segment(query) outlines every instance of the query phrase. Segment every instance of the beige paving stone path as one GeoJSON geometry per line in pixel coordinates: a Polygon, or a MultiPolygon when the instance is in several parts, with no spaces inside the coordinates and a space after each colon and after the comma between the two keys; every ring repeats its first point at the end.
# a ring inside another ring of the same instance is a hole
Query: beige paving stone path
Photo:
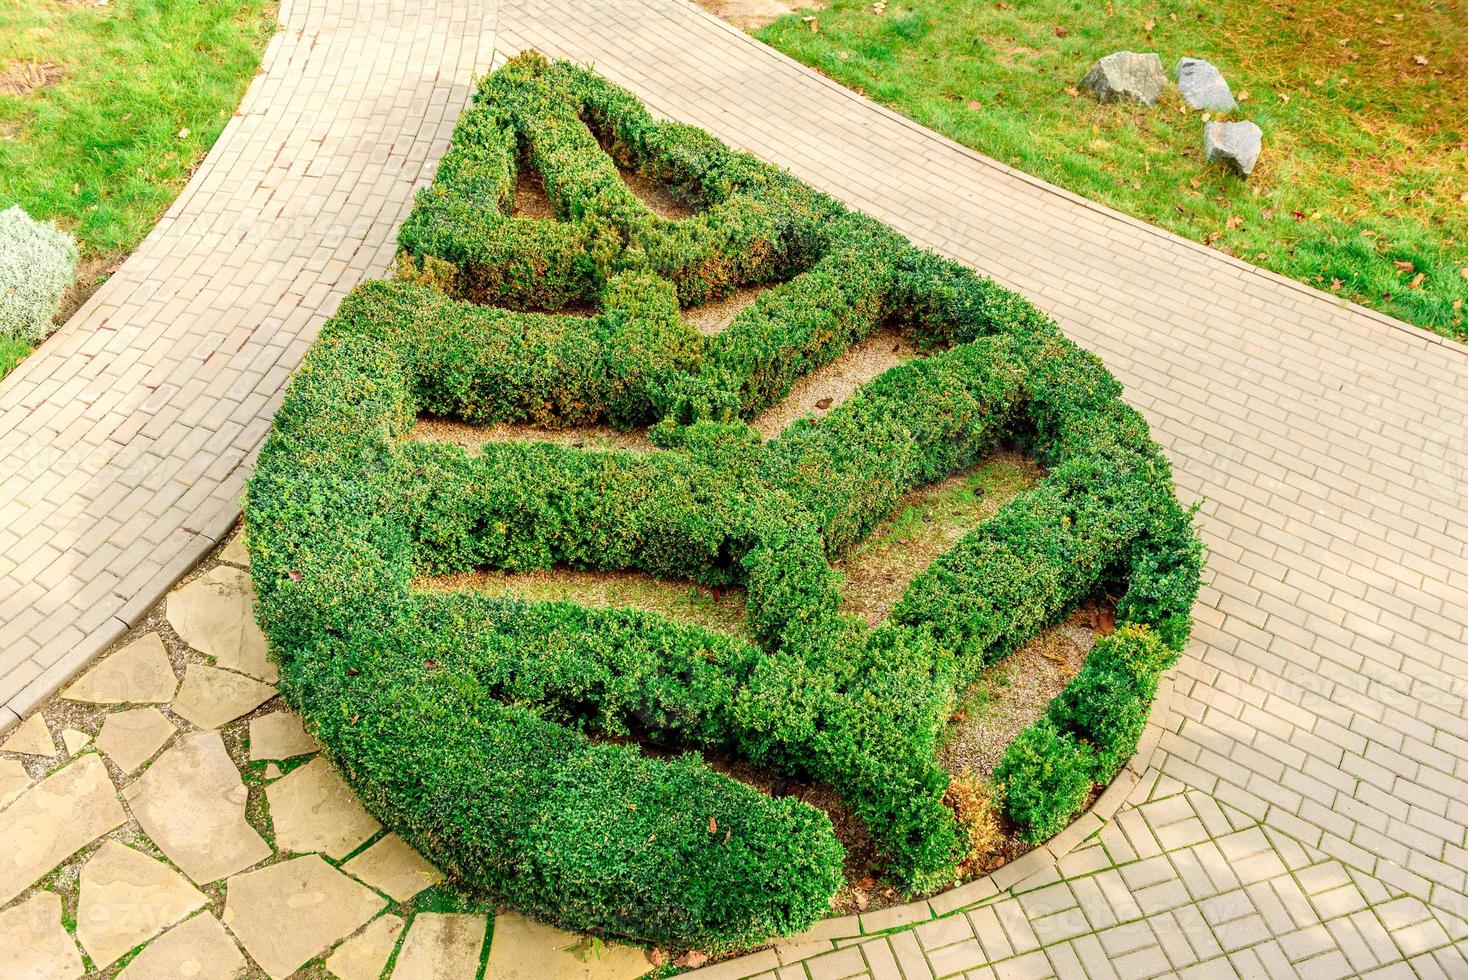
{"type": "MultiPolygon", "coordinates": [[[[26,714],[103,648],[138,623],[157,598],[214,546],[238,514],[244,480],[290,373],[341,296],[365,276],[384,273],[391,259],[395,232],[416,188],[427,182],[477,73],[486,70],[492,52],[495,0],[339,2],[335,0],[281,0],[278,29],[244,101],[193,179],[139,249],[62,329],[0,384],[0,728],[26,714]]],[[[222,664],[248,660],[259,652],[248,637],[240,650],[220,651],[222,664]]],[[[230,578],[199,589],[228,589],[230,578]]],[[[189,625],[206,636],[209,624],[189,625]]]]}
{"type": "MultiPolygon", "coordinates": [[[[226,663],[187,649],[154,601],[224,532],[275,396],[323,316],[358,277],[386,266],[394,223],[437,152],[496,38],[500,55],[532,46],[589,62],[666,115],[704,126],[1028,295],[1118,373],[1175,462],[1182,494],[1201,501],[1211,569],[1154,762],[1112,821],[1084,818],[1067,835],[1081,842],[1057,863],[1043,851],[986,881],[912,907],[829,923],[794,941],[690,974],[712,980],[1052,976],[1468,977],[1468,602],[1467,350],[1126,219],[997,165],[881,110],[675,0],[563,0],[471,10],[460,0],[435,5],[286,3],[263,73],[206,166],[149,242],[68,328],[0,388],[0,699],[25,717],[99,649],[159,633],[187,709],[126,718],[112,740],[105,728],[128,707],[84,686],[94,702],[53,701],[0,749],[0,824],[0,855],[26,834],[13,865],[0,862],[0,927],[27,943],[6,953],[41,975],[75,976],[81,948],[62,924],[99,835],[200,878],[209,906],[154,939],[128,968],[154,976],[194,955],[224,974],[336,962],[344,974],[370,976],[413,939],[407,965],[468,961],[462,920],[424,919],[396,895],[432,875],[382,874],[372,837],[341,860],[276,852],[266,783],[298,771],[304,759],[250,761],[250,723],[281,709],[274,698],[249,707],[253,641],[242,634],[217,645],[226,663]],[[230,853],[207,861],[185,822],[158,814],[154,840],[140,826],[136,768],[152,759],[147,796],[210,809],[230,853]],[[270,898],[305,907],[341,895],[341,921],[283,915],[270,898]],[[58,800],[75,799],[85,825],[37,832],[58,800]],[[60,737],[66,728],[96,739],[69,762],[60,737]]],[[[343,851],[314,808],[343,802],[314,771],[305,778],[298,846],[343,851]]],[[[158,674],[114,671],[151,695],[158,674]]],[[[352,839],[368,829],[348,807],[340,831],[352,839]]]]}

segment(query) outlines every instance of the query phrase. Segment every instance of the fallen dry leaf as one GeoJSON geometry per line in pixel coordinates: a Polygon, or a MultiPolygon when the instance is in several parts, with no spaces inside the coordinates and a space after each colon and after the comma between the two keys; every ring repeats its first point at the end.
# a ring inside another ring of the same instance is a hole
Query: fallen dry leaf
{"type": "Polygon", "coordinates": [[[1239,216],[1230,216],[1226,221],[1226,227],[1230,229],[1236,229],[1243,226],[1243,219],[1239,216]]]}
{"type": "Polygon", "coordinates": [[[179,139],[187,139],[190,135],[190,130],[186,127],[180,130],[177,135],[179,139]]]}
{"type": "Polygon", "coordinates": [[[667,952],[660,948],[653,948],[647,952],[647,958],[650,964],[655,968],[662,967],[670,960],[667,952]]]}
{"type": "Polygon", "coordinates": [[[1330,288],[1332,292],[1337,292],[1343,287],[1343,282],[1338,278],[1332,277],[1330,288]]]}
{"type": "Polygon", "coordinates": [[[1403,260],[1392,260],[1397,269],[1403,272],[1412,272],[1415,267],[1412,262],[1403,260]]]}
{"type": "Polygon", "coordinates": [[[975,100],[971,100],[967,102],[966,107],[970,110],[978,110],[983,108],[982,103],[975,100]]]}
{"type": "Polygon", "coordinates": [[[1151,33],[1155,28],[1155,21],[1149,19],[1149,20],[1144,23],[1144,28],[1147,33],[1151,33]]]}
{"type": "Polygon", "coordinates": [[[1421,54],[1413,55],[1413,60],[1417,65],[1424,66],[1430,63],[1427,56],[1421,54]]]}
{"type": "Polygon", "coordinates": [[[1420,290],[1425,278],[1425,273],[1418,272],[1409,283],[1409,288],[1415,290],[1420,290]]]}
{"type": "Polygon", "coordinates": [[[814,16],[806,16],[802,18],[804,22],[808,24],[811,33],[817,33],[819,29],[818,19],[814,16]]]}
{"type": "Polygon", "coordinates": [[[708,823],[708,831],[711,835],[717,832],[717,823],[715,817],[710,817],[708,823]]]}
{"type": "MultiPolygon", "coordinates": [[[[1072,85],[1065,89],[1066,93],[1072,97],[1079,97],[1081,93],[1077,87],[1072,85]]],[[[1468,195],[1464,195],[1465,199],[1468,199],[1468,195]]]]}
{"type": "Polygon", "coordinates": [[[702,966],[708,962],[709,958],[709,954],[701,951],[692,950],[673,960],[674,964],[678,966],[692,969],[702,966]]]}
{"type": "Polygon", "coordinates": [[[1236,97],[1237,101],[1242,102],[1250,100],[1250,92],[1247,90],[1241,90],[1236,97]]]}
{"type": "Polygon", "coordinates": [[[1068,29],[1058,24],[1054,29],[1055,36],[1059,38],[1064,38],[1068,36],[1068,29]]]}
{"type": "Polygon", "coordinates": [[[1284,104],[1288,104],[1290,101],[1290,95],[1283,93],[1279,93],[1278,96],[1279,100],[1284,104]]]}

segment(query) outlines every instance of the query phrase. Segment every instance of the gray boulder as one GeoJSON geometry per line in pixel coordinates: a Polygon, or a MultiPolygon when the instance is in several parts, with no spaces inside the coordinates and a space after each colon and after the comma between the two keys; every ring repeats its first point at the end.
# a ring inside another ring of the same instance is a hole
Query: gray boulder
{"type": "Polygon", "coordinates": [[[1204,128],[1204,148],[1208,160],[1225,162],[1233,166],[1240,174],[1247,176],[1252,172],[1262,149],[1262,132],[1259,126],[1250,121],[1236,122],[1208,122],[1204,128]]]}
{"type": "Polygon", "coordinates": [[[1167,77],[1159,56],[1155,53],[1136,53],[1123,51],[1114,53],[1102,58],[1088,71],[1082,82],[1101,102],[1107,103],[1127,100],[1150,106],[1156,104],[1167,83],[1167,77]]]}
{"type": "Polygon", "coordinates": [[[1218,69],[1208,61],[1183,56],[1177,63],[1174,73],[1180,93],[1188,105],[1195,109],[1228,111],[1238,107],[1226,80],[1218,69]]]}

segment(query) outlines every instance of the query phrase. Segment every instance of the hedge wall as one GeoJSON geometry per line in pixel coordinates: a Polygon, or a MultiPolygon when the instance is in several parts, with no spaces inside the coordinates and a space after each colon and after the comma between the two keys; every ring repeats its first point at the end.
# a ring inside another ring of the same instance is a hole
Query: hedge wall
{"type": "Polygon", "coordinates": [[[914,893],[950,882],[966,845],[943,796],[949,780],[936,760],[944,725],[962,685],[1100,588],[1119,594],[1121,626],[1004,760],[1006,811],[1036,839],[1062,826],[1131,753],[1159,674],[1186,640],[1202,557],[1189,514],[1174,499],[1168,464],[1106,370],[1026,302],[694,128],[652,120],[634,98],[582,69],[525,54],[486,79],[461,119],[450,151],[401,230],[401,276],[357,287],[327,324],[288,391],[249,487],[246,516],[260,620],[281,667],[282,687],[371,810],[451,874],[562,926],[680,947],[735,948],[806,928],[823,915],[842,879],[843,854],[825,814],[793,799],[769,799],[711,769],[697,753],[731,756],[837,789],[883,851],[891,875],[914,893]],[[902,494],[971,466],[1003,440],[1021,444],[1049,473],[913,581],[889,621],[873,629],[838,612],[840,579],[830,563],[868,535],[902,494]],[[637,612],[414,590],[414,576],[484,568],[523,569],[631,570],[747,589],[752,641],[637,612]],[[813,368],[831,361],[885,322],[897,324],[932,353],[891,370],[818,420],[802,420],[766,443],[745,424],[813,368]],[[420,413],[488,423],[649,425],[656,452],[594,451],[538,442],[487,443],[479,452],[404,439],[420,413]],[[715,338],[699,337],[679,311],[752,283],[775,283],[715,338]],[[674,222],[653,214],[622,183],[618,163],[667,184],[699,210],[674,222]],[[538,168],[559,221],[515,218],[513,195],[519,166],[538,168]],[[596,304],[592,317],[555,313],[569,304],[596,304]]]}

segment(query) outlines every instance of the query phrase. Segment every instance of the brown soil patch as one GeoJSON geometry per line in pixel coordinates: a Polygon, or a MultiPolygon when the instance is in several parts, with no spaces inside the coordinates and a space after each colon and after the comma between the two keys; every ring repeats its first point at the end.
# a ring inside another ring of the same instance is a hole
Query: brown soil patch
{"type": "Polygon", "coordinates": [[[1041,470],[1032,460],[1016,452],[1002,451],[972,469],[904,495],[887,518],[836,567],[846,577],[842,592],[842,611],[860,616],[873,626],[886,618],[911,581],[938,557],[952,548],[960,539],[1041,478],[1041,470]]]}
{"type": "Polygon", "coordinates": [[[851,347],[846,353],[828,365],[810,372],[798,381],[782,400],[756,417],[751,423],[766,439],[775,437],[797,419],[808,414],[823,414],[846,400],[862,385],[888,370],[920,355],[918,349],[895,328],[884,327],[851,347]]]}
{"type": "Polygon", "coordinates": [[[753,304],[771,286],[748,286],[737,289],[725,297],[683,310],[683,319],[690,324],[703,336],[716,336],[724,331],[740,311],[753,304]]]}
{"type": "Polygon", "coordinates": [[[618,170],[628,189],[654,213],[667,220],[680,221],[693,216],[696,211],[661,184],[630,169],[619,166],[618,170]]]}
{"type": "Polygon", "coordinates": [[[1095,627],[1100,607],[1089,605],[1077,608],[1066,620],[1045,630],[1018,651],[984,671],[964,695],[950,723],[941,755],[944,768],[953,774],[968,771],[985,780],[992,780],[995,767],[1009,745],[1024,729],[1039,718],[1080,669],[1099,635],[1095,627]]]}
{"type": "Polygon", "coordinates": [[[25,96],[40,89],[56,84],[65,74],[65,68],[51,61],[11,60],[0,71],[0,93],[13,96],[25,96]]]}
{"type": "Polygon", "coordinates": [[[677,621],[748,638],[744,590],[736,588],[712,589],[689,582],[657,578],[637,571],[596,572],[556,569],[530,572],[483,571],[420,578],[414,583],[417,588],[438,591],[470,590],[492,595],[512,595],[530,601],[568,601],[595,608],[628,608],[657,613],[677,621]]]}
{"type": "Polygon", "coordinates": [[[56,323],[63,324],[86,302],[117,269],[126,256],[113,256],[83,257],[78,263],[76,269],[76,281],[62,295],[56,323]]]}
{"type": "Polygon", "coordinates": [[[512,213],[512,217],[535,220],[556,220],[555,211],[547,195],[542,177],[539,171],[523,159],[517,168],[512,213]]]}
{"type": "Polygon", "coordinates": [[[652,451],[656,449],[643,430],[624,432],[605,426],[593,426],[553,429],[523,424],[504,424],[482,427],[443,418],[421,417],[405,438],[415,441],[450,442],[472,452],[490,442],[546,442],[578,448],[599,449],[625,449],[639,451],[652,451]]]}

